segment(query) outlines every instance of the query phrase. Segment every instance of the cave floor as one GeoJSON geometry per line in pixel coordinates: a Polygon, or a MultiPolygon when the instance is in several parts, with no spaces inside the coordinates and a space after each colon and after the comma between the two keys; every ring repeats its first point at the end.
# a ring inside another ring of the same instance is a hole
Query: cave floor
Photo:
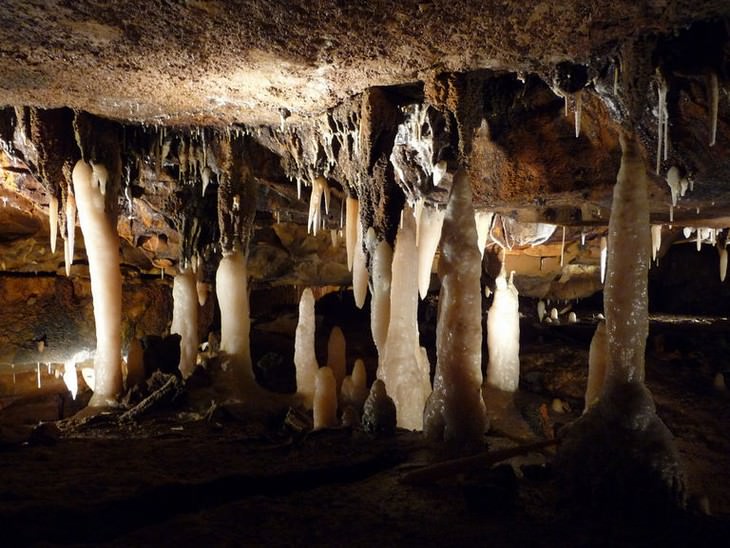
{"type": "MultiPolygon", "coordinates": [[[[404,475],[422,465],[453,456],[428,444],[416,433],[400,431],[393,437],[376,437],[349,428],[305,434],[281,427],[282,417],[241,420],[239,416],[219,412],[211,419],[184,407],[164,410],[136,422],[122,424],[103,416],[57,435],[37,436],[29,443],[0,445],[0,528],[3,546],[30,545],[272,545],[367,545],[616,546],[694,545],[725,546],[730,535],[730,396],[712,387],[712,378],[725,350],[711,330],[703,329],[701,336],[676,336],[695,329],[692,325],[652,324],[647,376],[660,415],[675,435],[689,478],[692,496],[707,496],[713,516],[691,513],[671,524],[628,526],[619,517],[579,518],[566,511],[551,472],[549,451],[522,456],[495,467],[416,485],[403,484],[404,475]]],[[[524,330],[535,343],[522,345],[523,384],[515,403],[535,437],[578,416],[580,391],[592,326],[524,330]],[[551,408],[556,397],[573,410],[560,414],[551,408]]],[[[513,446],[515,442],[492,431],[488,437],[489,450],[513,446]]]]}

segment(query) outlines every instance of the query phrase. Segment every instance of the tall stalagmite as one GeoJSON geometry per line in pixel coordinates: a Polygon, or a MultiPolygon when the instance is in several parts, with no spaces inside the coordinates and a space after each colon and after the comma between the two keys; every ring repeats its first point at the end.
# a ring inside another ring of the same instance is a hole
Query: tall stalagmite
{"type": "Polygon", "coordinates": [[[299,318],[295,336],[294,362],[296,370],[296,377],[297,393],[302,397],[306,407],[312,408],[315,389],[316,376],[319,368],[315,353],[315,321],[314,298],[311,289],[307,288],[302,293],[299,305],[299,318]]]}
{"type": "Polygon", "coordinates": [[[173,285],[173,315],[170,333],[181,335],[179,368],[184,378],[190,376],[196,366],[198,342],[198,300],[195,276],[191,269],[185,269],[175,277],[173,285]]]}
{"type": "Polygon", "coordinates": [[[80,159],[74,168],[72,176],[78,211],[79,220],[84,239],[89,265],[96,331],[97,345],[94,360],[95,387],[93,396],[88,405],[93,407],[114,405],[122,389],[121,352],[121,295],[122,281],[119,256],[119,240],[116,229],[107,216],[105,210],[105,199],[91,166],[80,159]]]}
{"type": "Polygon", "coordinates": [[[413,276],[413,267],[417,262],[415,219],[408,207],[403,213],[403,223],[397,234],[392,266],[390,317],[384,350],[380,360],[377,375],[385,384],[388,393],[396,405],[398,426],[414,430],[421,430],[423,426],[423,410],[431,389],[429,374],[430,367],[424,350],[420,347],[417,318],[418,304],[418,288],[413,276]]]}
{"type": "Polygon", "coordinates": [[[424,415],[424,428],[427,437],[462,444],[481,444],[487,427],[486,410],[482,397],[481,348],[482,341],[481,314],[481,255],[477,247],[477,236],[470,184],[465,171],[459,171],[455,176],[445,216],[441,241],[441,257],[439,263],[439,272],[441,283],[437,329],[437,362],[433,392],[428,401],[424,415]]]}

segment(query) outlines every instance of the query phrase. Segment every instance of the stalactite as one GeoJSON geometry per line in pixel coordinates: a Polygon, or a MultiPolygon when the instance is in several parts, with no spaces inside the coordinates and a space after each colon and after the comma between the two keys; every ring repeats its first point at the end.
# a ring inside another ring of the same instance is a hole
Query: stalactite
{"type": "Polygon", "coordinates": [[[441,281],[437,327],[437,361],[433,392],[429,398],[424,413],[424,429],[428,438],[469,445],[481,445],[487,426],[486,410],[482,396],[481,387],[483,379],[481,369],[482,322],[481,303],[481,257],[476,245],[477,234],[469,179],[463,170],[455,175],[446,211],[442,236],[439,269],[441,281]]]}
{"type": "Polygon", "coordinates": [[[560,257],[560,267],[564,266],[564,255],[565,247],[566,227],[564,226],[563,225],[562,230],[561,246],[560,257]]]}
{"type": "Polygon", "coordinates": [[[355,250],[360,222],[359,207],[359,201],[355,198],[347,197],[346,205],[345,233],[347,256],[348,271],[352,271],[354,262],[355,250]]]}
{"type": "Polygon", "coordinates": [[[719,255],[719,267],[720,281],[724,282],[727,272],[728,259],[728,255],[727,250],[725,246],[718,247],[719,255]]]}
{"type": "Polygon", "coordinates": [[[673,207],[677,207],[678,200],[681,190],[680,177],[679,170],[676,166],[672,166],[667,173],[666,180],[668,185],[670,189],[672,205],[673,207]]]}
{"type": "Polygon", "coordinates": [[[372,260],[371,268],[372,272],[371,324],[371,333],[380,357],[382,358],[387,337],[390,315],[390,296],[392,273],[393,250],[386,240],[377,241],[374,229],[370,228],[367,235],[368,247],[372,260]]]}
{"type": "Polygon", "coordinates": [[[396,404],[398,426],[418,431],[423,428],[423,411],[426,400],[431,391],[429,374],[430,368],[427,360],[420,348],[417,318],[418,296],[417,286],[413,282],[413,265],[417,263],[417,252],[415,238],[415,219],[409,210],[403,216],[403,225],[398,231],[392,263],[392,276],[390,298],[390,317],[384,351],[381,356],[377,373],[377,377],[385,383],[388,393],[396,404]]]}
{"type": "Polygon", "coordinates": [[[660,170],[663,150],[663,158],[666,162],[668,155],[668,120],[667,97],[668,89],[666,81],[661,73],[657,68],[657,73],[656,77],[658,98],[657,111],[658,124],[657,129],[657,144],[656,167],[656,173],[659,174],[660,170]]]}
{"type": "Polygon", "coordinates": [[[656,261],[657,254],[661,247],[662,229],[662,225],[651,225],[651,237],[652,243],[651,247],[652,251],[652,261],[656,261]]]}
{"type": "Polygon", "coordinates": [[[477,212],[475,216],[477,231],[477,245],[481,256],[483,256],[491,228],[494,216],[494,212],[477,212]]]}
{"type": "Polygon", "coordinates": [[[710,109],[711,113],[710,134],[710,139],[709,146],[714,146],[716,142],[717,126],[719,106],[719,86],[717,73],[713,71],[710,75],[710,109]]]}
{"type": "Polygon", "coordinates": [[[539,322],[542,322],[545,316],[546,312],[546,306],[545,301],[541,300],[539,300],[537,304],[537,310],[539,322]]]}
{"type": "Polygon", "coordinates": [[[315,353],[315,324],[314,297],[311,289],[307,288],[302,293],[299,305],[299,318],[295,336],[295,343],[294,362],[296,370],[296,377],[297,393],[302,397],[304,405],[308,408],[312,407],[313,403],[316,375],[319,368],[315,353]]]}
{"type": "Polygon", "coordinates": [[[355,304],[359,308],[363,307],[367,296],[369,275],[367,267],[367,259],[363,247],[363,234],[362,225],[358,221],[357,228],[357,236],[355,244],[352,272],[352,279],[355,304]]]}
{"type": "Polygon", "coordinates": [[[600,242],[600,273],[601,283],[605,283],[606,268],[607,264],[608,250],[608,242],[605,237],[601,237],[600,242]]]}
{"type": "Polygon", "coordinates": [[[575,114],[574,112],[575,120],[575,136],[577,139],[580,135],[581,126],[582,108],[582,96],[581,91],[577,91],[574,95],[575,105],[575,114]]]}
{"type": "Polygon", "coordinates": [[[421,239],[418,244],[418,260],[417,264],[418,272],[418,289],[422,300],[426,297],[430,285],[432,266],[441,236],[442,228],[444,222],[445,210],[441,210],[428,207],[423,209],[421,224],[421,239]]]}
{"type": "Polygon", "coordinates": [[[57,236],[58,230],[58,206],[59,208],[58,199],[54,196],[49,196],[49,221],[50,243],[51,254],[54,254],[56,249],[57,236]]]}
{"type": "Polygon", "coordinates": [[[74,168],[72,176],[80,223],[88,256],[97,340],[97,346],[94,360],[95,382],[94,394],[89,403],[90,406],[102,406],[116,403],[116,399],[122,388],[121,363],[121,292],[122,282],[119,258],[119,240],[115,228],[106,216],[103,195],[95,183],[98,179],[94,174],[91,166],[83,161],[79,161],[74,168]]]}
{"type": "Polygon", "coordinates": [[[76,217],[77,208],[76,204],[76,200],[71,186],[69,189],[66,200],[66,228],[67,236],[64,244],[65,248],[65,265],[66,275],[70,276],[70,268],[73,263],[75,251],[75,239],[76,217]]]}

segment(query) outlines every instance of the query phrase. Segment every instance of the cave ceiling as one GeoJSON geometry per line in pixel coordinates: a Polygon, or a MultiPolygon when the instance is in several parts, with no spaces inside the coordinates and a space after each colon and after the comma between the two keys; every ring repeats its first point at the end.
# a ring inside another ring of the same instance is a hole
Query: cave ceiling
{"type": "MultiPolygon", "coordinates": [[[[71,165],[81,157],[110,166],[112,179],[106,205],[117,221],[125,267],[144,273],[172,270],[182,262],[209,262],[205,277],[211,280],[216,258],[236,239],[252,242],[250,257],[253,279],[262,283],[347,284],[343,244],[335,245],[346,195],[360,198],[362,223],[392,242],[403,203],[444,205],[455,169],[468,170],[477,209],[499,213],[493,239],[508,243],[518,232],[510,223],[550,223],[566,229],[566,248],[561,251],[562,232],[559,228],[543,246],[509,249],[524,294],[569,299],[598,291],[599,244],[609,218],[611,192],[620,161],[619,131],[636,131],[651,175],[652,222],[664,225],[665,242],[684,239],[683,226],[723,229],[730,226],[730,76],[729,5],[726,1],[417,2],[183,1],[120,2],[7,0],[0,11],[0,138],[3,144],[0,177],[0,269],[17,273],[63,273],[63,252],[49,250],[48,207],[53,197],[60,202],[59,237],[66,238],[64,215],[71,165]],[[306,233],[311,182],[321,175],[332,190],[332,202],[316,237],[306,233]],[[665,88],[668,142],[657,167],[659,98],[665,88]],[[674,167],[680,196],[674,208],[668,177],[674,167]],[[719,112],[714,146],[710,147],[713,101],[719,112]]],[[[724,239],[723,234],[700,233],[708,243],[724,239]]],[[[83,273],[82,246],[73,271],[83,273]]]]}

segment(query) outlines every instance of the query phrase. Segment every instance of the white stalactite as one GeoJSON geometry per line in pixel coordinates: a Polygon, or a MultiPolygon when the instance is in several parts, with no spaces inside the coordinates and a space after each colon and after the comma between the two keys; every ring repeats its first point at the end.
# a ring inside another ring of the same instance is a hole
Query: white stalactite
{"type": "Polygon", "coordinates": [[[673,207],[677,206],[679,196],[681,192],[681,182],[679,170],[676,166],[672,166],[667,172],[666,181],[670,189],[672,205],[673,207]]]}
{"type": "Polygon", "coordinates": [[[313,400],[313,421],[315,430],[327,428],[332,428],[337,426],[337,383],[333,371],[328,367],[322,367],[316,373],[313,400]]]}
{"type": "Polygon", "coordinates": [[[367,261],[363,247],[363,233],[361,224],[358,220],[357,227],[357,237],[355,245],[352,272],[354,300],[357,307],[361,309],[364,305],[367,296],[369,276],[367,265],[367,261]]]}
{"type": "Polygon", "coordinates": [[[222,363],[226,371],[231,371],[238,386],[236,388],[242,390],[244,394],[257,387],[253,373],[250,349],[250,315],[246,258],[240,250],[221,258],[216,275],[216,294],[221,314],[221,335],[220,350],[223,355],[222,363]]]}
{"type": "Polygon", "coordinates": [[[662,225],[651,225],[651,237],[652,243],[651,247],[652,251],[652,261],[656,261],[657,255],[661,247],[662,229],[662,225]]]}
{"type": "Polygon", "coordinates": [[[370,228],[367,236],[368,246],[372,259],[372,287],[371,310],[371,333],[380,357],[382,357],[387,336],[390,317],[390,300],[393,252],[391,247],[386,240],[377,241],[374,230],[370,228]]]}
{"type": "Polygon", "coordinates": [[[64,366],[63,380],[67,388],[71,394],[73,400],[75,400],[78,392],[78,379],[76,365],[73,361],[67,361],[64,366]]]}
{"type": "Polygon", "coordinates": [[[66,275],[70,276],[70,268],[73,263],[75,250],[75,239],[76,217],[77,206],[75,197],[71,188],[69,188],[66,203],[66,227],[67,235],[65,243],[65,263],[66,275]]]}
{"type": "Polygon", "coordinates": [[[423,426],[423,412],[426,400],[431,392],[430,375],[430,367],[420,348],[417,318],[418,298],[418,288],[413,282],[413,265],[417,263],[417,254],[415,232],[415,219],[409,211],[403,215],[403,225],[398,231],[392,265],[392,277],[390,299],[390,317],[384,350],[380,358],[377,377],[383,381],[396,406],[398,426],[413,430],[421,430],[423,426]]]}
{"type": "Polygon", "coordinates": [[[56,246],[58,229],[58,199],[54,196],[49,196],[49,220],[50,242],[51,253],[54,254],[56,250],[56,246]]]}
{"type": "Polygon", "coordinates": [[[658,94],[657,115],[658,120],[657,139],[656,172],[658,175],[660,172],[662,156],[666,162],[668,155],[668,116],[667,101],[668,87],[663,75],[657,71],[657,90],[658,94]]]}
{"type": "Polygon", "coordinates": [[[442,238],[439,271],[441,282],[437,328],[437,364],[434,379],[434,388],[424,412],[424,427],[429,438],[464,444],[481,445],[487,426],[486,409],[483,401],[481,387],[483,380],[481,369],[482,322],[481,303],[481,260],[477,244],[477,234],[469,179],[463,170],[455,175],[446,211],[442,238]]]}
{"type": "Polygon", "coordinates": [[[420,240],[417,245],[418,253],[418,290],[422,299],[426,298],[430,284],[432,268],[435,254],[438,248],[445,216],[445,210],[440,210],[437,208],[427,207],[423,209],[421,217],[421,229],[420,240]]]}
{"type": "Polygon", "coordinates": [[[711,129],[709,146],[714,146],[716,142],[717,126],[719,106],[719,86],[717,74],[713,71],[710,75],[710,85],[711,115],[711,129]]]}
{"type": "Polygon", "coordinates": [[[489,310],[487,321],[487,340],[489,352],[489,364],[487,370],[487,384],[505,392],[513,392],[517,390],[519,383],[520,362],[519,357],[519,339],[520,335],[519,316],[519,302],[517,289],[514,285],[512,274],[509,279],[501,274],[496,280],[496,288],[492,305],[489,310]]]}
{"type": "Polygon", "coordinates": [[[294,362],[296,370],[297,393],[301,395],[306,408],[311,408],[313,404],[316,377],[319,367],[315,353],[315,321],[314,298],[311,289],[307,288],[302,293],[299,305],[299,318],[295,336],[294,362]]]}
{"type": "Polygon", "coordinates": [[[191,270],[187,269],[174,277],[172,294],[173,298],[173,315],[170,333],[181,335],[179,368],[184,378],[190,376],[195,368],[197,360],[198,336],[198,298],[195,277],[191,270]]]}
{"type": "Polygon", "coordinates": [[[488,239],[494,216],[494,212],[476,212],[475,217],[477,232],[477,244],[481,257],[483,256],[488,239]]]}
{"type": "Polygon", "coordinates": [[[582,108],[582,95],[581,91],[577,91],[574,95],[575,103],[575,136],[577,139],[580,135],[581,126],[582,108]]]}
{"type": "Polygon", "coordinates": [[[359,202],[356,198],[348,197],[346,201],[345,236],[348,270],[352,272],[356,245],[360,223],[359,216],[359,202]]]}
{"type": "Polygon", "coordinates": [[[80,159],[74,168],[72,176],[81,228],[84,237],[89,266],[96,332],[97,346],[94,361],[95,382],[94,393],[89,403],[90,406],[114,405],[122,389],[121,358],[121,295],[122,281],[119,257],[119,239],[115,227],[106,216],[104,196],[100,189],[95,183],[94,173],[90,165],[80,159]]]}
{"type": "Polygon", "coordinates": [[[605,282],[606,269],[608,253],[608,241],[606,237],[601,237],[600,242],[600,271],[601,283],[605,282]]]}
{"type": "Polygon", "coordinates": [[[563,225],[562,230],[561,248],[560,255],[560,267],[564,266],[564,255],[565,247],[566,227],[564,226],[563,225]]]}
{"type": "Polygon", "coordinates": [[[539,322],[542,322],[546,314],[546,306],[545,301],[541,300],[539,300],[537,304],[537,310],[539,322]]]}

